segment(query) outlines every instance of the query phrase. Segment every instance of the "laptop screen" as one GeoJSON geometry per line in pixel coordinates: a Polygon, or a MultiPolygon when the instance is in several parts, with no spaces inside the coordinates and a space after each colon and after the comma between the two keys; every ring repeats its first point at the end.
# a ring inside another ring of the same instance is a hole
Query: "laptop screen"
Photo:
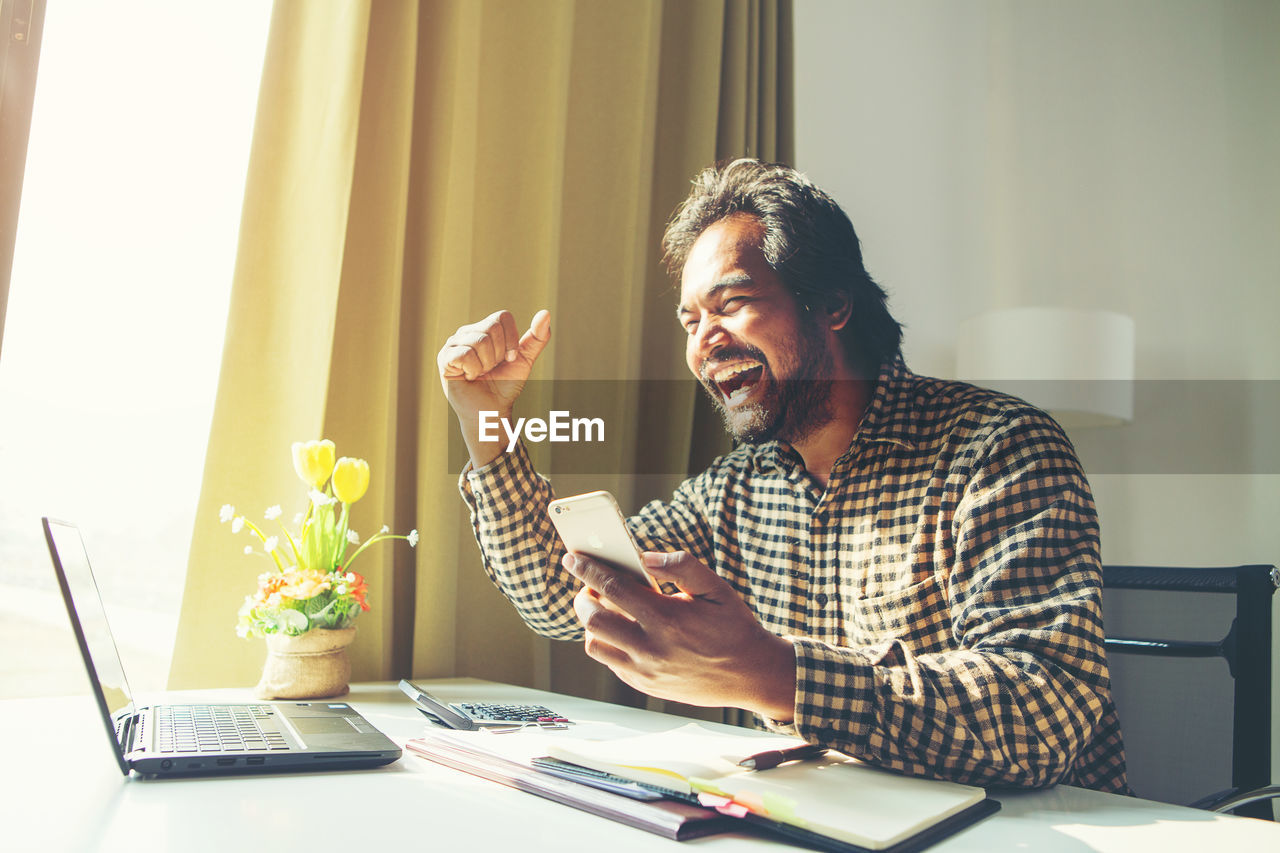
{"type": "Polygon", "coordinates": [[[45,518],[44,523],[46,535],[55,566],[59,571],[64,597],[84,655],[91,682],[96,682],[107,710],[114,722],[123,714],[131,714],[134,709],[120,657],[108,624],[107,617],[80,532],[74,525],[45,518]]]}

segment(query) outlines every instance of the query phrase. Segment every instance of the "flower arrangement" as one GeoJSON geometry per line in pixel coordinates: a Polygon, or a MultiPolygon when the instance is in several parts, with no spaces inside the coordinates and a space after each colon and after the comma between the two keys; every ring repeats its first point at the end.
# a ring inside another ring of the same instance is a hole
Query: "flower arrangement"
{"type": "MultiPolygon", "coordinates": [[[[278,522],[284,538],[268,534],[229,505],[222,506],[219,519],[237,534],[246,529],[259,540],[263,553],[272,559],[276,569],[259,575],[257,592],[247,597],[240,610],[237,632],[241,637],[261,637],[272,634],[300,635],[314,628],[340,629],[350,627],[361,612],[369,610],[366,579],[350,569],[352,562],[371,545],[384,540],[404,539],[414,548],[419,538],[416,529],[405,535],[391,534],[386,526],[364,542],[349,525],[351,505],[363,497],[369,486],[370,470],[366,460],[345,457],[335,460],[335,444],[328,440],[294,442],[292,452],[295,470],[310,490],[306,512],[295,517],[296,537],[279,519],[283,512],[278,504],[266,510],[265,521],[278,522]]],[[[253,544],[245,547],[245,554],[256,553],[253,544]]]]}

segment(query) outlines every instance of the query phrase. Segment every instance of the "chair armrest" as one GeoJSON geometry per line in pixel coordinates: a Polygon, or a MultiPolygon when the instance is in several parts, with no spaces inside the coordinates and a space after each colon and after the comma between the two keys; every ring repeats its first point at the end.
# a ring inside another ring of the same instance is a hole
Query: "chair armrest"
{"type": "Polygon", "coordinates": [[[1220,813],[1229,812],[1248,804],[1274,798],[1280,798],[1280,785],[1272,785],[1262,787],[1249,791],[1242,792],[1237,788],[1228,789],[1201,799],[1190,805],[1193,807],[1220,813]]]}

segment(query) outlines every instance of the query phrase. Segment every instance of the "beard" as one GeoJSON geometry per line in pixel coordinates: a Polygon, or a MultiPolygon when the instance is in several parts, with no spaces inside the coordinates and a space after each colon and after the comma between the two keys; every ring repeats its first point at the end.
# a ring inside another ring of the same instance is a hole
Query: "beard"
{"type": "Polygon", "coordinates": [[[762,364],[762,374],[753,392],[755,399],[731,407],[704,367],[700,372],[700,382],[724,422],[725,428],[735,442],[756,445],[777,439],[794,444],[833,419],[832,399],[834,364],[829,348],[816,323],[806,323],[801,330],[791,364],[788,379],[778,379],[764,353],[753,347],[741,347],[722,350],[717,356],[719,360],[750,359],[762,364]]]}

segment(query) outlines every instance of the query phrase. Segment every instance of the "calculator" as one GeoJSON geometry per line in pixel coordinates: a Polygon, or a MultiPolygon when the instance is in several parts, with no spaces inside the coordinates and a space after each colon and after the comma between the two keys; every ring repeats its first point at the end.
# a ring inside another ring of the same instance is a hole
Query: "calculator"
{"type": "Polygon", "coordinates": [[[541,705],[510,703],[490,703],[468,702],[447,704],[408,680],[401,680],[399,688],[416,703],[421,711],[433,720],[451,728],[462,730],[474,730],[486,727],[505,727],[515,725],[546,725],[563,726],[571,722],[565,717],[541,705]]]}

